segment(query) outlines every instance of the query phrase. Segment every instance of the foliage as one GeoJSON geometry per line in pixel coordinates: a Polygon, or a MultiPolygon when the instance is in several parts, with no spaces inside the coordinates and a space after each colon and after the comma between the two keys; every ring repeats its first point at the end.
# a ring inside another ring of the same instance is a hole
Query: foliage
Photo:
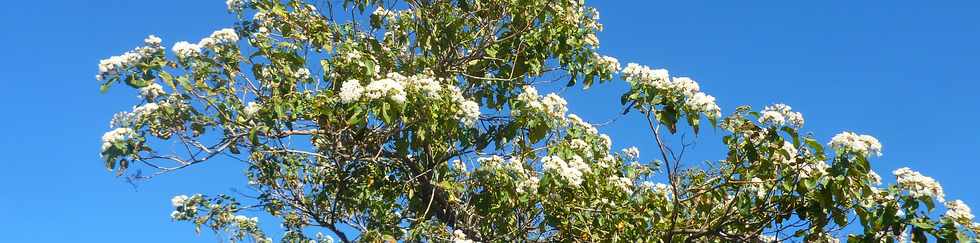
{"type": "Polygon", "coordinates": [[[120,83],[139,90],[142,101],[133,111],[116,114],[100,151],[108,169],[122,175],[133,166],[155,170],[151,175],[133,174],[132,178],[145,179],[209,161],[219,155],[246,162],[248,183],[260,196],[246,199],[223,195],[175,196],[173,219],[227,233],[235,241],[273,242],[258,226],[258,219],[242,216],[244,209],[257,208],[282,222],[284,242],[330,241],[334,238],[309,232],[329,232],[344,242],[392,240],[419,241],[698,241],[713,242],[803,239],[810,241],[838,241],[844,226],[858,225],[846,239],[864,242],[888,242],[904,238],[916,241],[972,241],[980,227],[962,201],[947,201],[945,214],[935,218],[936,202],[944,202],[943,190],[933,179],[905,168],[895,171],[899,184],[881,187],[879,176],[871,170],[870,159],[881,152],[881,145],[871,136],[846,132],[834,137],[827,146],[812,135],[802,135],[803,116],[780,103],[758,112],[744,106],[724,116],[713,97],[702,92],[696,81],[633,63],[620,70],[618,59],[598,54],[599,13],[579,0],[410,0],[406,1],[348,0],[315,5],[293,0],[228,0],[229,11],[240,19],[232,28],[222,29],[196,43],[176,42],[168,55],[161,39],[150,35],[141,48],[101,61],[98,76],[103,92],[120,83]],[[627,113],[644,117],[658,147],[658,160],[641,162],[636,148],[613,152],[611,139],[577,115],[567,113],[566,102],[558,93],[538,94],[538,89],[557,79],[584,88],[607,81],[624,80],[632,87],[621,99],[627,113]],[[684,166],[683,152],[664,143],[664,138],[688,126],[696,134],[706,125],[719,128],[728,154],[702,166],[684,166]],[[156,148],[161,140],[181,143],[186,151],[167,154],[156,148]]]}

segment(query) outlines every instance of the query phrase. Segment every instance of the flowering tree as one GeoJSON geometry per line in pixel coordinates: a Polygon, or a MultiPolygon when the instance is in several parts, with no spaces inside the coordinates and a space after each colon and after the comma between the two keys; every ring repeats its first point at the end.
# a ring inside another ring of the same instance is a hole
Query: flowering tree
{"type": "Polygon", "coordinates": [[[103,91],[119,83],[139,90],[140,102],[131,112],[117,113],[102,140],[101,154],[108,169],[122,175],[133,166],[154,172],[127,174],[134,179],[146,179],[200,165],[220,155],[247,164],[247,181],[258,197],[238,198],[227,195],[174,196],[172,218],[229,235],[233,241],[273,242],[260,228],[257,217],[246,217],[247,209],[257,209],[282,222],[284,242],[379,240],[485,242],[522,241],[688,241],[707,242],[797,240],[821,242],[845,239],[865,242],[974,240],[979,229],[968,207],[959,200],[945,201],[942,188],[931,178],[906,168],[894,171],[898,184],[885,186],[868,163],[883,150],[875,137],[843,131],[826,143],[802,132],[804,117],[786,105],[774,104],[759,111],[743,106],[725,114],[692,78],[670,76],[668,71],[631,63],[621,69],[617,59],[598,54],[599,13],[579,0],[416,0],[398,1],[366,0],[324,1],[319,5],[292,0],[228,0],[229,11],[239,18],[233,27],[219,30],[196,43],[175,42],[168,53],[160,38],[149,36],[142,47],[101,61],[97,77],[103,91]],[[585,88],[608,81],[623,80],[631,87],[621,100],[625,114],[644,117],[659,159],[641,162],[636,147],[614,152],[610,138],[580,116],[568,113],[565,100],[555,92],[543,95],[537,90],[557,80],[585,88]],[[698,167],[683,159],[683,147],[669,147],[664,138],[680,131],[698,132],[705,126],[720,128],[727,153],[698,167]],[[180,151],[167,153],[154,148],[165,142],[180,144],[180,151]],[[944,203],[945,214],[936,213],[937,203],[944,203]]]}

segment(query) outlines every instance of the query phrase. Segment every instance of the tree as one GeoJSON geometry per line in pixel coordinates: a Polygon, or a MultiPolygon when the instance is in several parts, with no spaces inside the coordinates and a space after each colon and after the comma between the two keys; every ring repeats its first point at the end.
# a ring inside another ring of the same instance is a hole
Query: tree
{"type": "Polygon", "coordinates": [[[101,154],[108,169],[124,176],[134,166],[155,172],[127,174],[132,179],[144,180],[208,162],[217,156],[239,160],[249,168],[245,176],[258,197],[183,195],[173,197],[173,219],[229,234],[234,241],[273,242],[243,210],[258,209],[283,222],[285,242],[330,241],[334,238],[310,232],[328,232],[344,242],[380,240],[482,242],[525,241],[665,241],[706,242],[798,240],[835,242],[846,234],[848,240],[872,242],[974,240],[980,227],[962,201],[945,201],[941,186],[931,178],[906,168],[894,171],[898,184],[883,186],[869,161],[883,150],[875,137],[843,131],[826,144],[803,131],[804,116],[784,104],[775,104],[758,111],[744,105],[727,114],[691,78],[671,77],[668,71],[631,63],[621,70],[618,60],[598,53],[599,13],[579,0],[422,0],[392,1],[368,0],[323,1],[319,6],[294,0],[227,0],[229,11],[239,19],[232,28],[222,29],[196,43],[174,42],[169,55],[160,38],[149,36],[143,46],[99,63],[102,92],[119,83],[139,90],[139,106],[112,117],[112,130],[104,134],[101,154]],[[612,140],[577,115],[567,113],[566,101],[554,92],[542,96],[537,90],[557,81],[581,88],[621,79],[631,86],[621,99],[624,114],[643,117],[657,147],[657,161],[640,161],[637,148],[612,151],[612,140]],[[705,125],[717,129],[728,152],[718,160],[696,165],[684,160],[685,146],[670,146],[663,138],[687,131],[697,134],[705,125]],[[163,140],[182,144],[184,152],[164,153],[155,149],[163,140]],[[936,214],[937,203],[945,203],[945,214],[936,214]]]}

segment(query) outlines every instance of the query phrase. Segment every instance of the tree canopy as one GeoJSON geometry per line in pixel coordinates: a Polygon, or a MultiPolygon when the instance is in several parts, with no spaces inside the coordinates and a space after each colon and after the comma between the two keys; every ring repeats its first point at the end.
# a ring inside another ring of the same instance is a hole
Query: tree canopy
{"type": "Polygon", "coordinates": [[[885,186],[869,164],[883,149],[875,137],[845,131],[824,142],[804,130],[804,115],[781,103],[758,110],[743,105],[724,112],[693,78],[671,75],[668,71],[630,62],[624,69],[616,58],[602,55],[596,33],[602,30],[598,11],[579,0],[347,0],[341,1],[227,0],[228,12],[237,17],[236,23],[196,42],[176,41],[168,51],[160,37],[148,36],[140,48],[100,61],[98,75],[103,93],[116,85],[137,89],[140,99],[132,111],[117,113],[102,140],[101,154],[107,168],[121,176],[145,180],[218,159],[231,159],[248,165],[244,177],[257,197],[191,194],[174,196],[172,219],[227,235],[233,241],[273,242],[392,241],[480,242],[577,241],[709,242],[806,240],[812,242],[974,241],[980,226],[962,200],[946,200],[941,186],[931,178],[905,167],[892,172],[898,183],[885,186]],[[612,150],[612,139],[587,120],[569,112],[561,94],[540,92],[557,83],[584,89],[607,82],[625,81],[630,88],[612,108],[645,120],[636,130],[649,130],[658,160],[639,160],[639,149],[612,150]],[[664,138],[684,132],[700,133],[705,127],[722,134],[726,152],[713,161],[697,162],[684,159],[685,146],[671,146],[664,138]],[[286,234],[273,236],[258,226],[258,216],[279,220],[286,234]],[[162,150],[164,143],[179,143],[178,151],[162,150]],[[262,215],[245,216],[248,209],[258,209],[262,215]],[[127,172],[137,167],[152,173],[127,172]]]}

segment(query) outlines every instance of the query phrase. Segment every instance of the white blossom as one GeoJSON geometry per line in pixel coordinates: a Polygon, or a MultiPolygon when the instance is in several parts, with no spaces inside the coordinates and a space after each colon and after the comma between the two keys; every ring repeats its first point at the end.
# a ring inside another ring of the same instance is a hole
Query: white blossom
{"type": "Polygon", "coordinates": [[[465,163],[458,159],[452,161],[452,166],[454,170],[462,172],[466,172],[467,171],[467,167],[465,163]]]}
{"type": "Polygon", "coordinates": [[[518,193],[531,192],[537,192],[540,179],[536,176],[530,176],[525,180],[519,182],[517,189],[518,193]]]}
{"type": "Polygon", "coordinates": [[[972,222],[974,218],[970,208],[961,200],[954,200],[945,203],[945,205],[947,210],[942,217],[948,218],[952,220],[958,224],[962,224],[962,222],[972,222]]]}
{"type": "Polygon", "coordinates": [[[110,77],[109,76],[118,75],[126,69],[134,66],[138,63],[142,62],[154,56],[162,54],[163,50],[161,46],[161,39],[155,36],[151,35],[144,40],[144,46],[138,47],[121,55],[109,57],[109,58],[101,60],[99,64],[99,72],[96,76],[96,80],[103,80],[110,77]]]}
{"type": "Polygon", "coordinates": [[[501,157],[497,155],[493,155],[489,157],[486,157],[478,158],[477,161],[483,167],[490,168],[494,168],[498,167],[504,163],[504,158],[501,157]]]}
{"type": "Polygon", "coordinates": [[[750,185],[745,188],[750,192],[754,192],[758,198],[762,198],[766,197],[767,193],[768,193],[763,182],[760,178],[754,177],[749,180],[750,185]]]}
{"type": "Polygon", "coordinates": [[[229,28],[225,28],[213,32],[210,36],[203,39],[198,43],[199,46],[207,48],[214,48],[220,45],[229,44],[235,44],[239,40],[239,36],[237,34],[234,29],[229,28]]]}
{"type": "Polygon", "coordinates": [[[174,196],[171,200],[172,205],[173,207],[177,207],[184,206],[187,201],[190,198],[186,195],[177,195],[179,196],[174,196]]]}
{"type": "Polygon", "coordinates": [[[634,63],[630,63],[623,70],[623,78],[633,86],[650,86],[658,90],[664,91],[666,95],[677,98],[682,101],[684,106],[692,112],[703,113],[710,118],[715,119],[721,117],[721,110],[713,96],[700,92],[700,85],[692,79],[687,77],[679,77],[669,78],[669,72],[665,69],[654,69],[634,63]]]}
{"type": "Polygon", "coordinates": [[[930,197],[942,202],[944,201],[944,194],[943,189],[939,183],[932,178],[921,174],[906,167],[896,169],[893,173],[897,179],[898,186],[903,189],[908,190],[910,196],[917,198],[924,197],[930,197]]]}
{"type": "Polygon", "coordinates": [[[699,112],[705,113],[708,117],[718,119],[721,115],[721,109],[715,102],[715,98],[702,92],[698,92],[693,95],[689,97],[686,101],[685,105],[690,109],[699,112]]]}
{"type": "Polygon", "coordinates": [[[226,0],[226,4],[229,11],[234,12],[238,12],[240,11],[244,8],[245,4],[245,0],[226,0]]]}
{"type": "Polygon", "coordinates": [[[774,104],[774,105],[765,107],[759,120],[760,123],[773,125],[774,126],[782,126],[788,124],[798,128],[803,126],[804,122],[802,114],[798,112],[793,112],[790,106],[783,104],[774,104]]]}
{"type": "Polygon", "coordinates": [[[256,114],[260,109],[261,108],[259,104],[255,102],[248,102],[246,106],[244,107],[242,111],[245,116],[252,116],[256,114]]]}
{"type": "Polygon", "coordinates": [[[356,101],[360,99],[365,89],[361,86],[360,81],[351,79],[347,81],[342,84],[339,95],[340,99],[342,103],[351,103],[356,101]]]}
{"type": "Polygon", "coordinates": [[[776,163],[785,164],[791,164],[799,152],[795,146],[791,143],[785,140],[780,148],[780,149],[788,154],[788,157],[777,151],[773,153],[773,158],[776,163]]]}
{"type": "Polygon", "coordinates": [[[800,173],[803,178],[812,178],[821,176],[827,174],[827,170],[831,167],[824,161],[820,160],[811,163],[807,163],[802,165],[800,173]]]}
{"type": "Polygon", "coordinates": [[[128,127],[132,125],[135,121],[135,118],[131,113],[127,112],[119,112],[115,114],[114,115],[112,119],[111,119],[109,128],[115,128],[128,127]]]}
{"type": "MultiPolygon", "coordinates": [[[[449,86],[448,88],[452,102],[458,107],[455,117],[460,120],[461,123],[468,127],[474,127],[481,113],[479,103],[466,99],[457,86],[449,86]]],[[[423,95],[431,96],[435,95],[441,86],[434,79],[428,78],[418,78],[411,84],[424,93],[423,95]]]]}
{"type": "Polygon", "coordinates": [[[700,91],[700,87],[698,83],[692,79],[685,77],[674,77],[669,84],[670,90],[684,95],[685,96],[692,96],[700,91]]]}
{"type": "Polygon", "coordinates": [[[598,134],[598,130],[591,124],[586,122],[580,118],[580,117],[575,114],[570,114],[567,116],[570,123],[571,124],[580,127],[590,134],[594,135],[598,134]]]}
{"type": "Polygon", "coordinates": [[[325,235],[322,233],[318,232],[315,237],[316,237],[316,243],[334,243],[335,240],[331,236],[325,235]]]}
{"type": "Polygon", "coordinates": [[[156,103],[147,103],[142,105],[133,108],[133,109],[132,113],[135,118],[139,119],[143,119],[149,116],[161,107],[156,103]]]}
{"type": "Polygon", "coordinates": [[[544,107],[546,113],[547,113],[553,117],[564,117],[567,110],[567,103],[565,99],[554,93],[550,93],[542,99],[542,103],[544,107]]]}
{"type": "Polygon", "coordinates": [[[639,154],[640,152],[638,148],[634,146],[632,146],[622,150],[623,154],[625,154],[628,158],[632,160],[636,160],[639,158],[639,154]]]}
{"type": "Polygon", "coordinates": [[[775,236],[763,235],[759,235],[758,240],[765,243],[774,243],[778,242],[777,238],[775,236]]]}
{"type": "Polygon", "coordinates": [[[523,115],[522,110],[526,109],[532,111],[536,111],[542,109],[543,106],[539,100],[541,96],[539,96],[536,88],[530,85],[526,85],[522,87],[522,92],[515,99],[524,105],[521,107],[513,107],[512,111],[514,116],[518,116],[523,115]]]}
{"type": "Polygon", "coordinates": [[[403,84],[390,78],[383,78],[372,82],[364,88],[364,96],[369,99],[374,100],[386,97],[397,103],[404,103],[406,99],[406,95],[403,84]]]}
{"type": "Polygon", "coordinates": [[[669,72],[665,69],[654,69],[634,63],[629,63],[622,71],[624,79],[635,85],[641,84],[650,85],[658,89],[666,89],[670,83],[669,76],[669,72]]]}
{"type": "Polygon", "coordinates": [[[875,185],[881,185],[882,181],[882,179],[879,174],[878,174],[873,170],[869,170],[868,176],[875,185]]]}
{"type": "Polygon", "coordinates": [[[458,230],[454,230],[452,240],[453,243],[474,243],[474,241],[468,239],[466,234],[461,230],[457,229],[458,230]]]}
{"type": "Polygon", "coordinates": [[[640,184],[641,188],[645,190],[665,197],[666,198],[670,198],[668,197],[672,194],[671,193],[669,185],[662,183],[656,183],[649,181],[645,181],[640,184]]]}
{"type": "Polygon", "coordinates": [[[604,70],[609,73],[614,73],[618,72],[621,68],[619,61],[615,58],[610,56],[603,56],[597,53],[593,53],[596,61],[596,65],[602,70],[604,70]]]}
{"type": "Polygon", "coordinates": [[[299,80],[305,80],[310,79],[311,75],[311,73],[309,69],[305,68],[299,68],[294,74],[294,78],[298,79],[299,80]]]}
{"type": "Polygon", "coordinates": [[[852,132],[843,132],[834,136],[829,144],[832,147],[843,150],[848,150],[863,155],[874,155],[881,156],[882,146],[877,139],[869,135],[859,135],[852,132]]]}
{"type": "Polygon", "coordinates": [[[140,97],[144,99],[151,100],[162,95],[166,94],[162,86],[156,83],[151,83],[151,84],[145,87],[139,89],[139,91],[140,97]]]}
{"type": "Polygon", "coordinates": [[[556,156],[548,156],[541,159],[543,169],[546,171],[553,171],[566,180],[572,186],[580,186],[584,178],[582,178],[583,174],[591,172],[591,168],[586,164],[582,158],[577,155],[567,162],[561,158],[556,156]]]}
{"type": "Polygon", "coordinates": [[[632,187],[633,183],[629,178],[616,176],[617,175],[614,175],[607,178],[607,181],[611,184],[615,186],[624,192],[628,194],[632,194],[633,191],[631,187],[632,187]]]}
{"type": "Polygon", "coordinates": [[[102,137],[102,146],[101,150],[104,152],[111,147],[113,142],[121,142],[129,140],[134,134],[134,132],[131,128],[127,128],[117,128],[108,132],[104,133],[102,137]]]}
{"type": "Polygon", "coordinates": [[[194,57],[200,55],[201,51],[201,46],[197,44],[190,43],[185,41],[181,41],[173,44],[172,50],[178,58],[184,59],[185,58],[194,57]]]}
{"type": "MultiPolygon", "coordinates": [[[[417,75],[412,77],[407,80],[410,87],[420,92],[424,95],[430,97],[436,97],[442,89],[442,85],[434,78],[428,76],[422,75],[417,75]]],[[[452,92],[454,101],[455,100],[458,102],[463,99],[462,92],[459,92],[458,88],[452,85],[453,90],[452,92]]]]}
{"type": "Polygon", "coordinates": [[[149,35],[148,37],[144,39],[144,44],[151,47],[157,47],[161,46],[162,42],[162,39],[154,35],[149,35]]]}
{"type": "Polygon", "coordinates": [[[470,127],[474,126],[479,117],[480,113],[480,108],[479,104],[473,101],[467,100],[459,104],[461,109],[459,114],[460,120],[465,126],[470,127]]]}
{"type": "Polygon", "coordinates": [[[612,146],[612,142],[611,137],[606,134],[602,134],[598,137],[600,137],[600,141],[602,144],[606,149],[606,150],[610,150],[612,146]]]}
{"type": "Polygon", "coordinates": [[[397,16],[397,12],[389,10],[386,9],[381,6],[378,6],[372,13],[372,15],[377,16],[382,19],[388,20],[389,21],[393,21],[397,16]]]}

